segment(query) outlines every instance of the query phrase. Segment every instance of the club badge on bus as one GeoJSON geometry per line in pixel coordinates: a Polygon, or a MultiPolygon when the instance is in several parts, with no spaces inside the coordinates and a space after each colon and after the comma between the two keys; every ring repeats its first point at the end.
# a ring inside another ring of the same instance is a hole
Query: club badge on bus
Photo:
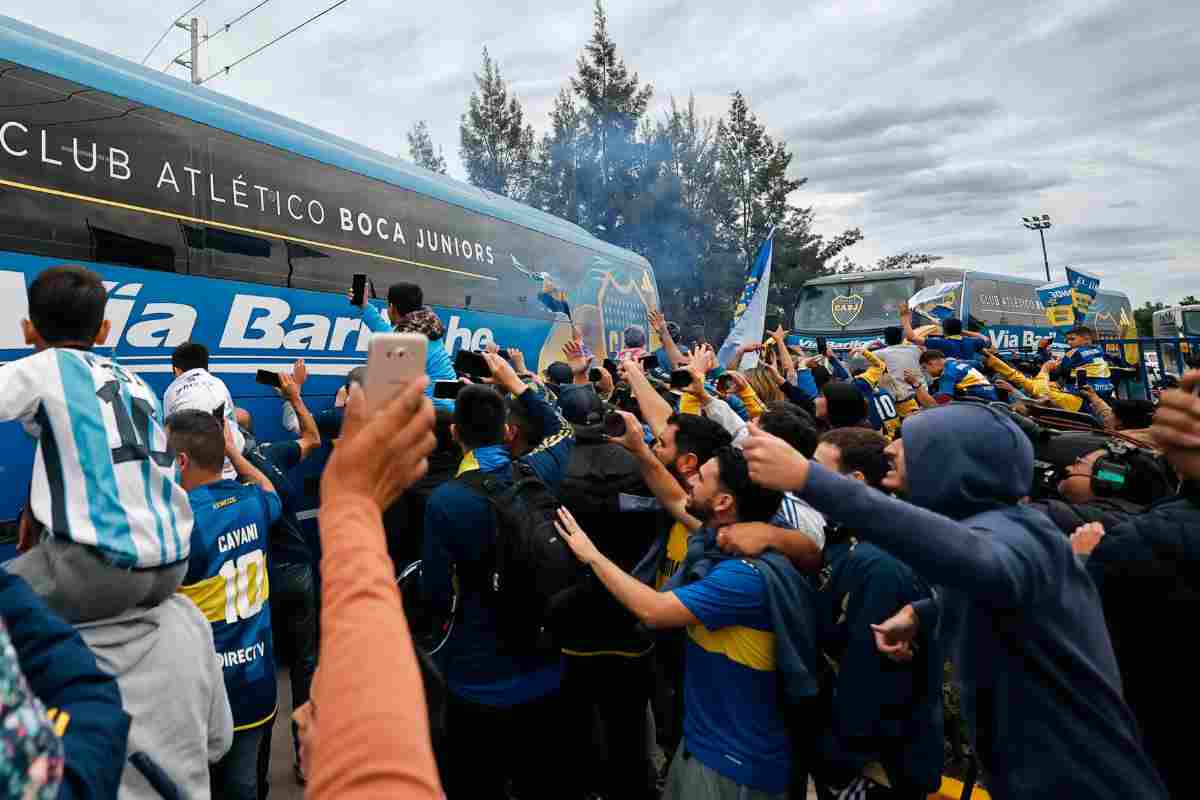
{"type": "Polygon", "coordinates": [[[864,299],[861,295],[855,294],[853,295],[840,295],[832,299],[832,316],[837,323],[842,326],[849,326],[860,314],[864,305],[864,299]]]}

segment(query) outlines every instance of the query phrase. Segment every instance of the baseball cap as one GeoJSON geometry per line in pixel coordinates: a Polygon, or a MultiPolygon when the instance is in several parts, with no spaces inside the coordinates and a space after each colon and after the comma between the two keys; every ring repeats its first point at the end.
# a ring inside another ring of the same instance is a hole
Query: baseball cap
{"type": "Polygon", "coordinates": [[[587,425],[596,424],[602,421],[604,413],[604,403],[597,394],[591,384],[566,386],[559,397],[559,407],[565,419],[575,425],[587,425]]]}

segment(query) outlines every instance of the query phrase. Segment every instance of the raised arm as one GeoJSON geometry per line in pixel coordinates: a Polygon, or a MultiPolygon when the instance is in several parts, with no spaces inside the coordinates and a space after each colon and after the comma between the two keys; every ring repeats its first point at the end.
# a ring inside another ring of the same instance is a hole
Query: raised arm
{"type": "Polygon", "coordinates": [[[668,358],[673,367],[677,366],[686,360],[670,334],[665,317],[659,310],[651,310],[648,315],[648,321],[653,330],[658,334],[668,358]]]}
{"type": "Polygon", "coordinates": [[[623,437],[611,440],[618,442],[633,454],[637,460],[642,477],[659,502],[671,515],[674,519],[682,524],[690,531],[700,530],[702,523],[687,512],[688,493],[653,453],[643,436],[642,427],[635,416],[626,412],[619,412],[626,422],[626,429],[623,437]]]}
{"type": "Polygon", "coordinates": [[[884,548],[931,582],[963,590],[996,607],[1015,607],[1035,600],[1054,580],[1044,560],[1031,551],[1039,546],[1029,536],[1009,535],[1000,529],[984,533],[949,518],[893,498],[852,479],[846,478],[809,461],[780,439],[754,430],[743,446],[753,480],[765,487],[794,491],[832,521],[853,524],[856,534],[884,548]]]}
{"type": "Polygon", "coordinates": [[[783,375],[789,382],[795,380],[796,374],[796,366],[791,353],[786,344],[786,332],[781,324],[776,330],[771,332],[771,336],[774,342],[777,351],[779,355],[779,362],[783,369],[783,375]]]}
{"type": "Polygon", "coordinates": [[[300,387],[288,373],[281,373],[280,378],[280,390],[284,398],[296,414],[299,425],[299,433],[300,459],[303,460],[321,446],[321,436],[314,417],[302,400],[300,387]]]}
{"type": "Polygon", "coordinates": [[[900,305],[900,319],[905,338],[919,346],[924,346],[926,337],[915,332],[912,325],[911,311],[906,302],[900,305]]]}
{"type": "Polygon", "coordinates": [[[627,359],[619,365],[620,376],[628,382],[638,403],[642,416],[656,437],[661,434],[674,410],[658,393],[649,382],[638,362],[627,359]]]}

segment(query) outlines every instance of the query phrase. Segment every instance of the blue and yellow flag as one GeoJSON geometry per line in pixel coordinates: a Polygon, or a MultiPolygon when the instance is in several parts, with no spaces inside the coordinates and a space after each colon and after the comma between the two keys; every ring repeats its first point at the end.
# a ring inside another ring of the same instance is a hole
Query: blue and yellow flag
{"type": "Polygon", "coordinates": [[[1075,325],[1075,311],[1071,284],[1066,281],[1059,281],[1041,286],[1036,290],[1038,298],[1044,310],[1050,326],[1061,329],[1069,329],[1075,325]]]}
{"type": "Polygon", "coordinates": [[[1075,311],[1075,318],[1076,324],[1082,324],[1089,313],[1092,304],[1096,298],[1101,280],[1100,278],[1072,267],[1066,267],[1067,282],[1071,285],[1073,307],[1075,311]]]}
{"type": "MultiPolygon", "coordinates": [[[[745,287],[736,307],[730,332],[718,352],[719,364],[726,364],[741,344],[748,342],[761,342],[764,334],[773,250],[773,239],[776,228],[772,228],[760,249],[746,277],[745,287]]],[[[752,359],[751,367],[757,365],[757,354],[752,353],[747,355],[752,359]]]]}

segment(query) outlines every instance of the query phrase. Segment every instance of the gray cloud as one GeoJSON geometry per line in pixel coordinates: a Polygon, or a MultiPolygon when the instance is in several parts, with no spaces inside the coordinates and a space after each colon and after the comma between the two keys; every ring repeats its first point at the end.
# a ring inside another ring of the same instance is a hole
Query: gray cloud
{"type": "MultiPolygon", "coordinates": [[[[734,90],[743,90],[755,112],[794,152],[792,175],[811,178],[792,200],[814,208],[822,234],[860,225],[867,238],[848,253],[863,263],[907,249],[938,253],[962,266],[1036,276],[1042,272],[1039,240],[1019,225],[1022,213],[1049,213],[1056,226],[1046,236],[1051,265],[1091,266],[1110,287],[1129,291],[1136,301],[1186,294],[1200,282],[1195,198],[1200,195],[1200,80],[1200,4],[1166,0],[1052,0],[1028,7],[997,7],[993,0],[913,0],[847,13],[832,5],[775,0],[735,5],[715,0],[608,0],[609,28],[627,65],[657,90],[651,113],[659,118],[672,96],[683,102],[694,92],[701,114],[722,115],[734,90]]],[[[537,4],[440,3],[423,10],[385,0],[355,0],[212,83],[211,88],[386,152],[404,152],[404,130],[423,118],[458,176],[458,126],[485,44],[524,105],[530,121],[541,133],[553,102],[591,33],[592,7],[586,0],[546,0],[537,4]]],[[[56,33],[138,61],[178,10],[147,0],[97,4],[80,0],[7,0],[3,12],[56,33]]],[[[329,4],[327,0],[293,0],[268,5],[210,45],[209,69],[228,63],[329,4]]],[[[213,30],[249,6],[239,0],[209,0],[199,11],[213,30]]],[[[150,60],[159,67],[186,42],[177,31],[150,60]]]]}

